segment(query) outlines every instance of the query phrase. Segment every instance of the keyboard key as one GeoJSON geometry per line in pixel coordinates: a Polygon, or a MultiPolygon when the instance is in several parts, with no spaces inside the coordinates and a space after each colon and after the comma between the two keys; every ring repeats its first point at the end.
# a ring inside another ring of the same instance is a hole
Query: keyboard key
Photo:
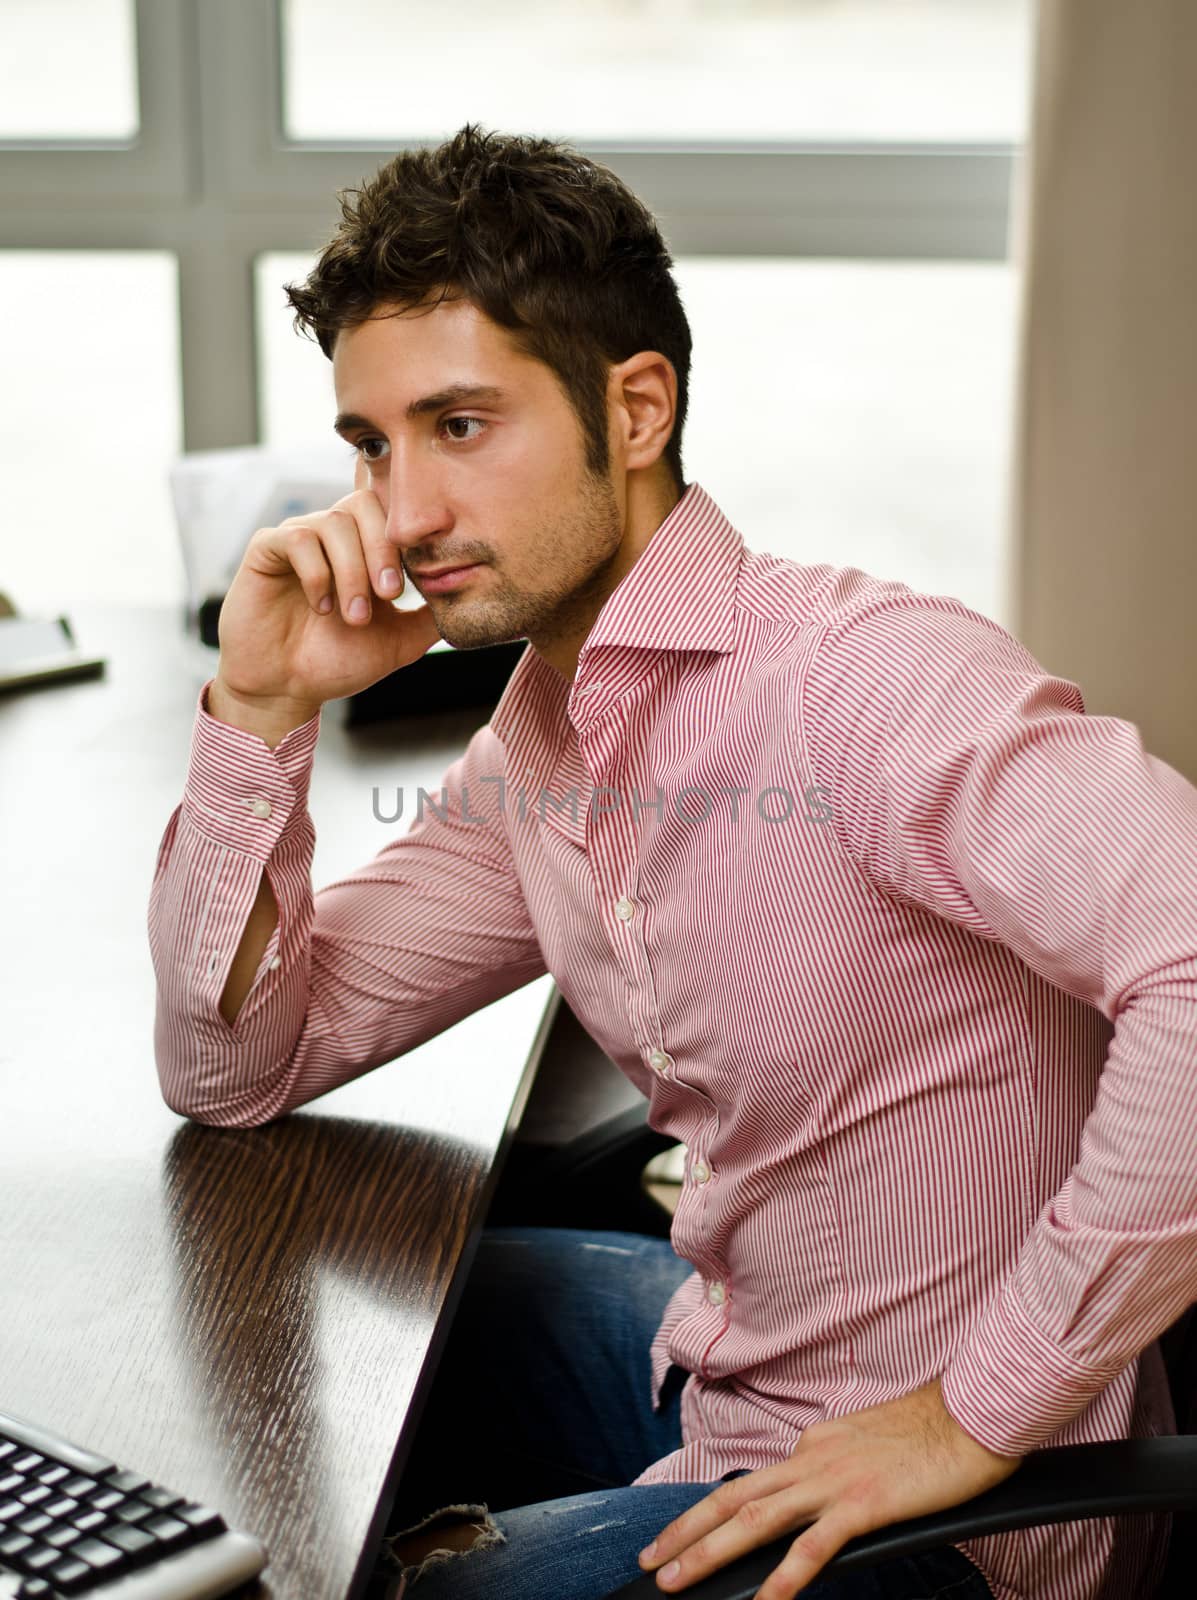
{"type": "Polygon", "coordinates": [[[99,1573],[123,1561],[122,1552],[113,1546],[97,1538],[86,1537],[71,1547],[70,1555],[99,1573]]]}
{"type": "Polygon", "coordinates": [[[108,1530],[104,1535],[104,1540],[118,1547],[128,1555],[135,1556],[158,1551],[160,1546],[152,1535],[137,1527],[122,1525],[108,1530]]]}
{"type": "Polygon", "coordinates": [[[140,1499],[161,1510],[170,1510],[184,1503],[185,1498],[159,1486],[152,1486],[140,1492],[140,1499]]]}
{"type": "Polygon", "coordinates": [[[12,1490],[25,1484],[27,1480],[24,1474],[8,1473],[0,1478],[0,1496],[6,1495],[12,1490]]]}
{"type": "Polygon", "coordinates": [[[0,1461],[4,1461],[18,1450],[19,1446],[9,1441],[0,1441],[0,1461]]]}
{"type": "Polygon", "coordinates": [[[190,1503],[179,1508],[174,1515],[188,1524],[194,1530],[205,1538],[213,1536],[226,1530],[226,1524],[220,1513],[213,1509],[199,1504],[190,1503]]]}
{"type": "Polygon", "coordinates": [[[78,1508],[79,1502],[71,1497],[63,1496],[57,1499],[46,1502],[44,1508],[46,1514],[58,1520],[67,1517],[78,1508]]]}
{"type": "Polygon", "coordinates": [[[23,1491],[15,1497],[24,1505],[31,1507],[53,1496],[53,1490],[43,1485],[36,1484],[30,1488],[23,1491]]]}
{"type": "Polygon", "coordinates": [[[71,1475],[68,1467],[56,1463],[36,1473],[37,1482],[51,1486],[56,1485],[71,1475]]]}
{"type": "Polygon", "coordinates": [[[43,1544],[39,1544],[33,1549],[24,1553],[20,1559],[21,1564],[24,1569],[35,1574],[40,1572],[60,1559],[61,1552],[54,1547],[43,1544]]]}
{"type": "Polygon", "coordinates": [[[52,1581],[58,1593],[71,1595],[94,1585],[94,1573],[85,1563],[75,1560],[73,1556],[67,1556],[54,1566],[48,1569],[46,1577],[52,1581]]]}
{"type": "Polygon", "coordinates": [[[24,1513],[28,1508],[16,1500],[9,1500],[0,1505],[0,1525],[10,1522],[24,1513]]]}
{"type": "Polygon", "coordinates": [[[71,1478],[62,1484],[63,1492],[77,1498],[82,1498],[94,1491],[99,1491],[101,1486],[92,1478],[80,1475],[71,1478]]]}
{"type": "Polygon", "coordinates": [[[43,1539],[45,1543],[52,1545],[61,1550],[65,1546],[83,1537],[82,1531],[70,1523],[66,1523],[44,1534],[43,1539]]]}
{"type": "Polygon", "coordinates": [[[194,1530],[185,1522],[167,1514],[161,1514],[150,1519],[141,1525],[145,1531],[153,1535],[163,1549],[171,1549],[194,1541],[194,1530]]]}
{"type": "Polygon", "coordinates": [[[108,1485],[128,1494],[135,1494],[146,1488],[150,1487],[150,1480],[131,1471],[120,1471],[111,1475],[105,1480],[108,1485]]]}
{"type": "Polygon", "coordinates": [[[110,1516],[126,1524],[135,1524],[143,1521],[154,1513],[154,1508],[145,1504],[141,1499],[134,1499],[115,1508],[110,1516]]]}
{"type": "Polygon", "coordinates": [[[39,1510],[30,1511],[12,1525],[21,1531],[31,1535],[35,1535],[52,1526],[52,1519],[39,1510]]]}
{"type": "Polygon", "coordinates": [[[99,1494],[89,1497],[89,1503],[93,1509],[104,1511],[109,1510],[116,1506],[124,1503],[125,1497],[120,1491],[103,1489],[99,1494]]]}
{"type": "Polygon", "coordinates": [[[110,1519],[106,1512],[92,1510],[73,1519],[75,1528],[81,1533],[85,1533],[106,1525],[110,1519]]]}
{"type": "Polygon", "coordinates": [[[19,1532],[13,1532],[0,1539],[0,1555],[10,1560],[16,1557],[24,1550],[33,1546],[34,1540],[27,1534],[19,1532]]]}
{"type": "Polygon", "coordinates": [[[28,1452],[11,1462],[11,1470],[26,1473],[30,1472],[36,1467],[46,1464],[45,1457],[34,1452],[28,1452]]]}
{"type": "Polygon", "coordinates": [[[17,1600],[46,1600],[54,1596],[54,1591],[50,1584],[43,1578],[27,1578],[22,1584],[17,1594],[17,1600]]]}

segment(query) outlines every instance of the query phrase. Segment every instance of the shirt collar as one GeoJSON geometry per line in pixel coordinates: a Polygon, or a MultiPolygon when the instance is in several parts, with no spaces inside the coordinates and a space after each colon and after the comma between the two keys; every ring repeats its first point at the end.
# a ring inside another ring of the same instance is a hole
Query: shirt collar
{"type": "Polygon", "coordinates": [[[585,677],[588,658],[602,646],[613,644],[656,649],[730,651],[733,647],[734,620],[732,608],[744,546],[742,537],[698,483],[691,483],[644,547],[635,563],[605,602],[580,652],[577,679],[585,677]]]}
{"type": "Polygon", "coordinates": [[[678,651],[701,650],[728,653],[734,648],[734,602],[745,546],[743,538],[700,484],[692,481],[649,540],[636,561],[604,603],[580,651],[576,678],[570,683],[529,645],[520,657],[489,722],[507,751],[509,777],[542,776],[547,762],[555,758],[567,728],[565,709],[572,689],[584,682],[596,653],[609,646],[678,651]]]}

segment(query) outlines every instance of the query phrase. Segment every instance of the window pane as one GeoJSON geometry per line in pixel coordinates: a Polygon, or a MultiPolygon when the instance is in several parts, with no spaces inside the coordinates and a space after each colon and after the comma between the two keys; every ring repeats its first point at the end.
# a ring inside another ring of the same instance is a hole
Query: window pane
{"type": "MultiPolygon", "coordinates": [[[[748,546],[812,564],[854,565],[926,592],[952,594],[1005,624],[1006,493],[1016,312],[1016,273],[1007,264],[848,262],[777,259],[681,258],[675,272],[693,335],[689,415],[682,440],[685,477],[706,487],[745,536],[748,546]]],[[[329,363],[316,345],[293,333],[280,285],[303,279],[316,257],[299,254],[263,257],[259,276],[263,411],[269,443],[327,442],[336,408],[329,363]]]]}
{"type": "Polygon", "coordinates": [[[1025,132],[1032,0],[585,0],[524,0],[448,13],[417,0],[283,0],[285,136],[299,140],[351,138],[388,142],[445,137],[469,119],[492,128],[583,142],[603,140],[1021,140],[1025,132]]]}
{"type": "Polygon", "coordinates": [[[284,446],[308,442],[342,450],[348,463],[348,487],[352,489],[352,451],[331,431],[336,409],[331,365],[312,335],[294,329],[294,312],[286,301],[283,285],[302,281],[316,262],[316,254],[269,251],[255,260],[255,317],[258,358],[258,397],[262,444],[284,446]]]}
{"type": "Polygon", "coordinates": [[[21,612],[67,612],[82,604],[183,604],[183,572],[168,481],[169,462],[181,449],[177,263],[171,252],[2,250],[0,254],[0,303],[3,307],[4,384],[0,385],[0,495],[7,531],[0,560],[0,585],[21,612]]]}
{"type": "Polygon", "coordinates": [[[136,71],[134,0],[0,0],[0,139],[131,139],[137,135],[139,119],[136,71]]]}
{"type": "Polygon", "coordinates": [[[1016,323],[1016,271],[1006,264],[705,259],[682,261],[676,274],[693,333],[691,400],[683,441],[685,476],[699,478],[743,531],[749,546],[809,563],[858,566],[878,577],[899,579],[924,592],[952,594],[1004,624],[1007,484],[1016,323]]]}

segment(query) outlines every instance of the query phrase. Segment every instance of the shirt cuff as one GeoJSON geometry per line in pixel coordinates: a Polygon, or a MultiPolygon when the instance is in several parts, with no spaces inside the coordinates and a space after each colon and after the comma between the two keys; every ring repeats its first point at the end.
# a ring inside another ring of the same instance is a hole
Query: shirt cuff
{"type": "Polygon", "coordinates": [[[1045,1444],[1118,1374],[1080,1365],[1045,1337],[1027,1316],[1012,1285],[1008,1284],[983,1314],[940,1378],[940,1386],[946,1409],[973,1439],[999,1455],[1021,1457],[1045,1444]]]}
{"type": "Polygon", "coordinates": [[[206,708],[211,678],[199,689],[183,805],[189,819],[207,838],[267,862],[280,838],[292,833],[306,815],[310,777],[320,725],[320,712],[289,733],[273,750],[262,737],[218,721],[206,708]]]}

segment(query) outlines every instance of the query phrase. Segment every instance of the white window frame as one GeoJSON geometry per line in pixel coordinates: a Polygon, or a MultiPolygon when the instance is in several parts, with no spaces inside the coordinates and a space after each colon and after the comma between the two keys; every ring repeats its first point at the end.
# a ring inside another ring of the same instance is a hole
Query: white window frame
{"type": "MultiPolygon", "coordinates": [[[[358,185],[400,148],[438,140],[292,142],[283,136],[281,0],[135,0],[140,129],[134,141],[0,141],[0,248],[170,250],[178,258],[184,450],[251,444],[261,439],[253,264],[262,252],[318,250],[340,219],[334,191],[358,185]]],[[[577,143],[576,147],[615,170],[654,213],[674,255],[790,256],[832,258],[1004,260],[1008,253],[1010,188],[1018,146],[1008,143],[959,144],[767,142],[577,143]]]]}

